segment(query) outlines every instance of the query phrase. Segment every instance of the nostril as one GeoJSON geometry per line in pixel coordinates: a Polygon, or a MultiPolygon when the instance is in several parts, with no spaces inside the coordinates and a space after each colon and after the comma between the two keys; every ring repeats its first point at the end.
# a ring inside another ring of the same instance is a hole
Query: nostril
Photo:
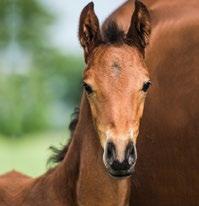
{"type": "Polygon", "coordinates": [[[130,155],[128,159],[129,166],[130,165],[131,165],[135,163],[135,158],[134,157],[130,155]]]}
{"type": "Polygon", "coordinates": [[[126,152],[126,158],[128,161],[129,165],[131,165],[135,163],[137,157],[136,148],[133,142],[130,142],[127,147],[126,152]]]}
{"type": "Polygon", "coordinates": [[[107,157],[108,159],[112,157],[112,149],[109,145],[107,148],[107,157]]]}
{"type": "Polygon", "coordinates": [[[135,157],[135,147],[133,146],[134,147],[130,148],[129,153],[130,158],[131,157],[135,157]]]}
{"type": "Polygon", "coordinates": [[[107,145],[106,152],[106,159],[109,165],[110,164],[111,165],[114,161],[114,160],[116,157],[115,147],[113,143],[111,142],[110,141],[107,145]]]}

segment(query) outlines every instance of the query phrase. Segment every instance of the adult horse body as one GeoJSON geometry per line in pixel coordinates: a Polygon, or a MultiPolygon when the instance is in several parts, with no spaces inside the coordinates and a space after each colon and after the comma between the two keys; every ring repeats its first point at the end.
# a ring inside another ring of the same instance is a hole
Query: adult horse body
{"type": "Polygon", "coordinates": [[[93,3],[88,4],[83,10],[80,17],[79,34],[79,38],[84,51],[86,66],[83,76],[83,80],[84,92],[81,101],[79,119],[66,155],[63,160],[55,167],[39,178],[33,179],[14,171],[0,177],[0,206],[7,206],[105,206],[126,206],[129,204],[130,186],[130,180],[129,176],[133,172],[137,157],[135,146],[139,130],[140,120],[142,116],[146,94],[150,84],[148,69],[144,61],[144,56],[145,48],[148,44],[149,38],[151,32],[150,19],[149,13],[145,5],[138,1],[136,1],[131,23],[131,25],[126,36],[116,25],[111,23],[104,34],[104,38],[102,38],[97,17],[94,12],[93,3]]]}
{"type": "MultiPolygon", "coordinates": [[[[170,1],[164,0],[143,0],[150,10],[151,15],[152,27],[151,43],[146,52],[146,62],[150,69],[150,73],[153,85],[147,97],[145,109],[138,144],[138,161],[132,183],[131,206],[194,206],[199,205],[199,104],[199,22],[199,0],[174,0],[170,1]]],[[[127,32],[130,21],[130,14],[133,9],[133,0],[129,0],[112,14],[106,21],[103,28],[106,28],[107,23],[114,20],[127,32]]]]}

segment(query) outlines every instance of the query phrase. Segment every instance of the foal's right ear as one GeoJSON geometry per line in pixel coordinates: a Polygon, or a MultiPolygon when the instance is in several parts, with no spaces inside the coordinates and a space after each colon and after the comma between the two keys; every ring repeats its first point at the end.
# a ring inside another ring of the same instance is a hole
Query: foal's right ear
{"type": "Polygon", "coordinates": [[[95,15],[94,8],[94,4],[95,3],[91,2],[82,10],[80,17],[79,30],[79,39],[80,43],[84,50],[85,61],[87,62],[89,54],[90,54],[95,47],[99,45],[101,41],[101,37],[99,23],[97,16],[95,15]]]}

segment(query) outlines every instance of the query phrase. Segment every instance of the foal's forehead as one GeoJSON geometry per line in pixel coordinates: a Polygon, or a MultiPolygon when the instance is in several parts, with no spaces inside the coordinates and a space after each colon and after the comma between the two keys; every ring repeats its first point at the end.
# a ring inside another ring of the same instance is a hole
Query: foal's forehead
{"type": "Polygon", "coordinates": [[[86,72],[86,76],[98,76],[104,77],[102,76],[122,77],[130,75],[131,77],[139,75],[141,78],[149,75],[148,74],[148,73],[142,56],[137,49],[124,44],[122,45],[103,45],[97,48],[92,56],[92,57],[88,65],[87,71],[86,72]]]}
{"type": "Polygon", "coordinates": [[[112,69],[116,71],[129,69],[133,67],[136,69],[137,68],[145,67],[144,62],[142,57],[137,49],[124,44],[122,45],[105,45],[98,47],[94,53],[92,61],[90,66],[93,67],[98,68],[98,70],[112,69]]]}

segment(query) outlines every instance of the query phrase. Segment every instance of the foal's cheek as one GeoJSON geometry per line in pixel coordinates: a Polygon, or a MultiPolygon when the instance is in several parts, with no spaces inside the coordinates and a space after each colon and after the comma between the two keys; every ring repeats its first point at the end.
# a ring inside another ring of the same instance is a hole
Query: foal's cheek
{"type": "Polygon", "coordinates": [[[143,100],[140,105],[138,114],[140,119],[141,119],[143,115],[144,107],[145,100],[143,100]]]}
{"type": "Polygon", "coordinates": [[[104,131],[106,130],[96,122],[96,131],[98,134],[99,141],[103,149],[105,148],[107,140],[107,137],[104,131]]]}
{"type": "Polygon", "coordinates": [[[105,149],[106,141],[106,136],[105,138],[103,134],[102,136],[99,137],[102,148],[105,149]]]}
{"type": "Polygon", "coordinates": [[[89,98],[89,103],[91,111],[92,119],[95,121],[97,119],[98,115],[98,111],[95,99],[93,98],[89,98]]]}
{"type": "Polygon", "coordinates": [[[103,131],[104,131],[103,127],[99,126],[101,125],[99,121],[97,121],[99,118],[99,114],[97,114],[97,110],[94,104],[90,103],[90,105],[92,116],[94,126],[96,131],[98,135],[99,140],[102,147],[104,150],[106,143],[106,137],[103,131]]]}

